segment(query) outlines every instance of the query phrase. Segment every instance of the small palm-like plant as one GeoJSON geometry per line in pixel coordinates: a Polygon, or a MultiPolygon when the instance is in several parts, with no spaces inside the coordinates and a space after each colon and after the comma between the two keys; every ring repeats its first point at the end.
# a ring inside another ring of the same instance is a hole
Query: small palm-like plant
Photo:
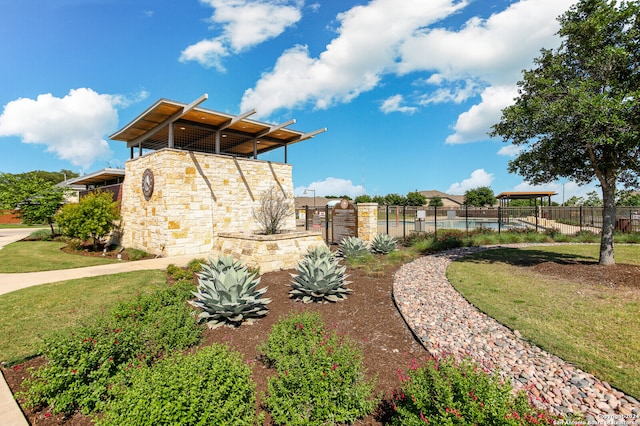
{"type": "Polygon", "coordinates": [[[199,321],[206,321],[209,328],[216,328],[224,324],[237,325],[244,323],[250,323],[256,318],[263,316],[267,313],[266,305],[272,301],[267,298],[259,298],[266,292],[267,288],[256,290],[261,278],[256,278],[256,274],[249,273],[246,267],[231,257],[219,256],[217,260],[209,259],[209,264],[202,264],[202,272],[197,274],[199,282],[198,291],[193,293],[197,299],[190,302],[194,307],[204,310],[198,315],[199,321]]]}
{"type": "Polygon", "coordinates": [[[396,250],[397,248],[397,243],[395,239],[387,234],[377,234],[372,240],[370,249],[372,253],[377,254],[382,254],[384,255],[396,250]]]}
{"type": "Polygon", "coordinates": [[[336,302],[345,299],[347,294],[353,291],[345,286],[349,284],[346,280],[346,266],[340,266],[338,262],[326,246],[324,249],[320,248],[311,249],[298,264],[296,268],[297,274],[291,274],[293,279],[292,288],[289,293],[291,298],[300,298],[304,303],[317,302],[336,302]]]}
{"type": "Polygon", "coordinates": [[[346,237],[341,240],[339,244],[338,251],[339,255],[344,258],[350,258],[364,256],[369,252],[366,243],[358,237],[346,237]]]}

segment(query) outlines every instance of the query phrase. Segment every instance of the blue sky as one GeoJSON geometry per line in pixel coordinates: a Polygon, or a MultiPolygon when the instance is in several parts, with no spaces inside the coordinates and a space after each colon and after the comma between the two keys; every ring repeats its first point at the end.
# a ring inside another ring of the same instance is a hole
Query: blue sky
{"type": "MultiPolygon", "coordinates": [[[[107,139],[161,97],[188,103],[207,92],[210,97],[201,107],[236,114],[256,108],[253,118],[274,123],[297,119],[291,128],[307,132],[326,127],[327,132],[291,147],[288,152],[297,196],[307,188],[319,195],[406,193],[415,190],[438,190],[457,195],[477,186],[490,186],[496,193],[517,190],[554,190],[567,198],[593,190],[561,181],[537,189],[507,171],[507,164],[514,152],[510,145],[487,137],[490,126],[499,120],[501,109],[512,102],[523,69],[531,68],[541,49],[559,46],[557,17],[570,7],[575,0],[340,0],[326,1],[292,0],[0,0],[0,123],[0,172],[18,173],[37,169],[55,171],[65,168],[86,174],[106,167],[122,167],[130,155],[124,143],[107,139]]],[[[284,153],[276,151],[259,158],[282,162],[284,153]]]]}

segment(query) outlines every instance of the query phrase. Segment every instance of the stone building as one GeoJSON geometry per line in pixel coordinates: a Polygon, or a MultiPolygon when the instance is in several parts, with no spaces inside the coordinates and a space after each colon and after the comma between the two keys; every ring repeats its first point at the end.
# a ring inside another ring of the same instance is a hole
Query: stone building
{"type": "Polygon", "coordinates": [[[262,271],[293,267],[308,247],[324,243],[319,235],[307,232],[296,232],[294,212],[286,220],[285,228],[292,231],[271,237],[257,235],[260,227],[253,217],[253,210],[259,206],[262,195],[273,186],[293,203],[292,167],[287,162],[287,146],[311,138],[327,129],[306,133],[287,128],[295,119],[277,126],[248,119],[255,111],[236,116],[198,107],[208,96],[204,95],[189,105],[162,98],[113,135],[110,139],[125,142],[130,149],[131,159],[125,165],[126,177],[122,186],[122,245],[159,255],[207,254],[214,253],[231,254],[252,266],[259,266],[262,271]],[[261,161],[258,155],[276,149],[283,149],[284,162],[261,161]]]}

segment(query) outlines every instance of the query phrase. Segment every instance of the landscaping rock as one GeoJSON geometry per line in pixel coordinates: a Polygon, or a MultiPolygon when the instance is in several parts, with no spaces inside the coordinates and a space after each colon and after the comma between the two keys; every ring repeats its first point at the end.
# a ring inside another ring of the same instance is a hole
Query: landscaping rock
{"type": "Polygon", "coordinates": [[[393,292],[398,307],[405,320],[428,351],[435,356],[453,355],[458,359],[469,357],[486,369],[497,372],[502,377],[511,381],[515,390],[527,390],[535,404],[555,414],[575,414],[587,416],[594,421],[602,422],[606,420],[603,415],[628,415],[640,412],[640,404],[633,398],[614,389],[608,384],[522,339],[520,333],[509,329],[480,311],[464,299],[446,279],[445,270],[452,260],[489,247],[472,247],[459,249],[424,257],[403,266],[395,275],[393,292]]]}

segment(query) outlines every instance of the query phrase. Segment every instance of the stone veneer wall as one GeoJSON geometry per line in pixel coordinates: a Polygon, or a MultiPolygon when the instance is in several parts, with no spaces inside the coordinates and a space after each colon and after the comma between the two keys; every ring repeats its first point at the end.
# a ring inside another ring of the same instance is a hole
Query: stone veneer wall
{"type": "Polygon", "coordinates": [[[302,231],[271,235],[253,235],[238,233],[225,233],[220,235],[213,250],[225,256],[231,255],[246,265],[252,267],[258,267],[262,273],[278,270],[295,268],[304,253],[310,248],[320,245],[325,245],[323,238],[320,234],[302,231]]]}
{"type": "Polygon", "coordinates": [[[377,235],[378,227],[378,203],[357,203],[358,227],[358,237],[364,241],[370,241],[377,235]]]}
{"type": "MultiPolygon", "coordinates": [[[[189,254],[209,254],[215,245],[217,237],[222,233],[253,233],[260,228],[253,218],[253,210],[259,203],[261,194],[274,185],[281,190],[293,201],[292,167],[287,164],[170,149],[163,149],[127,162],[122,194],[122,226],[123,230],[122,245],[143,250],[150,253],[166,256],[189,254]],[[146,201],[141,188],[142,176],[146,168],[153,170],[155,186],[152,196],[146,201]]],[[[292,212],[283,229],[295,230],[295,217],[292,212]]]]}

